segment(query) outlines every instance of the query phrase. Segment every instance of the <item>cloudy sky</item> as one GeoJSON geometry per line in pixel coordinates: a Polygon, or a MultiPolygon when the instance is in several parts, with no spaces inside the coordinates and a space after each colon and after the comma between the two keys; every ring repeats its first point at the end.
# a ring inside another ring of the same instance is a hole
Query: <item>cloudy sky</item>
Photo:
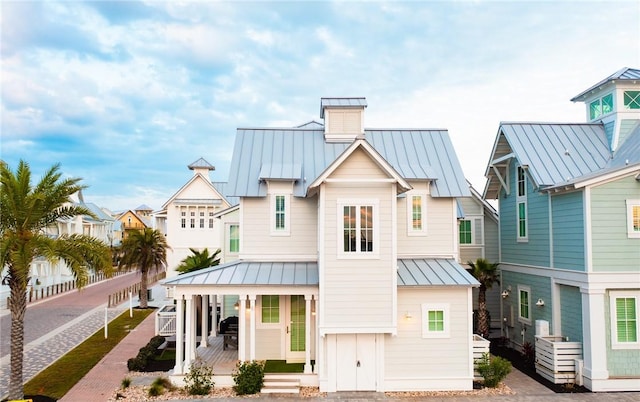
{"type": "Polygon", "coordinates": [[[221,1],[177,2],[71,2],[1,2],[1,157],[14,169],[20,159],[28,161],[37,179],[44,170],[59,161],[64,175],[84,178],[86,200],[114,210],[134,208],[143,203],[157,209],[192,176],[186,166],[202,156],[216,167],[211,180],[227,181],[236,127],[295,126],[319,118],[320,97],[366,96],[365,126],[373,128],[448,128],[467,178],[482,192],[484,173],[499,121],[585,121],[584,105],[569,102],[573,96],[623,67],[640,67],[640,3],[636,1],[612,2],[574,1],[533,2],[461,1],[364,2],[360,1],[274,2],[221,1]]]}

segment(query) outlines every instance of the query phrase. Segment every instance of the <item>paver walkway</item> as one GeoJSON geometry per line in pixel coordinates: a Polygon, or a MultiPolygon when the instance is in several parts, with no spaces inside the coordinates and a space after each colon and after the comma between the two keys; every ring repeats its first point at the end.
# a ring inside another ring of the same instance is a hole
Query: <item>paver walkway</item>
{"type": "Polygon", "coordinates": [[[58,401],[67,402],[106,401],[120,385],[122,380],[128,374],[127,360],[132,357],[136,356],[140,348],[146,345],[151,337],[155,336],[155,314],[151,314],[133,330],[84,377],[62,398],[58,401]]]}
{"type": "MultiPolygon", "coordinates": [[[[107,295],[139,281],[140,275],[132,273],[94,284],[80,291],[76,290],[28,305],[25,317],[25,341],[23,367],[23,380],[27,381],[104,326],[107,295]]],[[[10,371],[9,341],[10,317],[5,309],[0,316],[0,399],[7,396],[10,371]]],[[[108,309],[107,315],[109,322],[128,308],[126,304],[108,309]]]]}

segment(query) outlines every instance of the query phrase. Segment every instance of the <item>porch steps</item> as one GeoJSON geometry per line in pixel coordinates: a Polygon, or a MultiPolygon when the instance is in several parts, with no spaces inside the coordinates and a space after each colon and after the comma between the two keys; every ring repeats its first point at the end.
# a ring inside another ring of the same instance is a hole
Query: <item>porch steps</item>
{"type": "Polygon", "coordinates": [[[264,382],[263,387],[261,391],[262,394],[299,394],[300,390],[300,380],[292,376],[286,375],[266,374],[264,378],[264,382]]]}

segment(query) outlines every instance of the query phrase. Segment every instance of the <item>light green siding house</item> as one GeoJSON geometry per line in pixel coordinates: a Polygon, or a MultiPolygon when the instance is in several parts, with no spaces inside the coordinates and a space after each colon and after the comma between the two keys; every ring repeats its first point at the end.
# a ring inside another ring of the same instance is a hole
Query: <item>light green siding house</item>
{"type": "MultiPolygon", "coordinates": [[[[585,103],[588,123],[501,123],[486,172],[487,180],[484,198],[498,200],[500,215],[500,257],[503,323],[503,331],[512,347],[521,349],[543,337],[581,343],[582,351],[574,367],[575,381],[593,391],[640,391],[640,268],[640,70],[625,68],[597,83],[572,99],[585,103]]],[[[539,361],[535,368],[543,371],[539,361]]]]}

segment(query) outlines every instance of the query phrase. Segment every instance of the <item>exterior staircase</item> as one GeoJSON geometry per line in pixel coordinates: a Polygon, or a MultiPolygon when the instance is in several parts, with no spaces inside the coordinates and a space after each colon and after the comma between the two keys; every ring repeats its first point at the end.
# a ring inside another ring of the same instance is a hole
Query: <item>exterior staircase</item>
{"type": "Polygon", "coordinates": [[[283,374],[266,374],[264,378],[264,383],[260,394],[300,394],[300,380],[294,376],[283,374]]]}

